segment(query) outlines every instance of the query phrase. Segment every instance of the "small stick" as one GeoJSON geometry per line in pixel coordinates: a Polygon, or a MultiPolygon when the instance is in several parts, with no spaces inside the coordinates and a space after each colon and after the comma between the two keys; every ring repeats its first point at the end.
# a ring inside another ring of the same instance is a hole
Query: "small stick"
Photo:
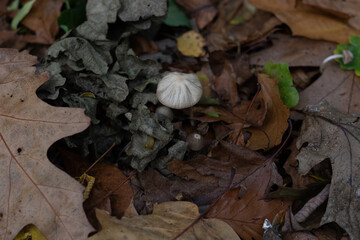
{"type": "Polygon", "coordinates": [[[92,169],[91,168],[95,166],[95,164],[97,164],[110,150],[116,145],[115,143],[115,141],[105,153],[103,153],[91,166],[81,175],[87,174],[88,171],[92,169]]]}
{"type": "Polygon", "coordinates": [[[127,178],[114,189],[108,192],[105,196],[95,203],[87,207],[87,209],[90,209],[96,206],[106,199],[107,198],[116,191],[132,177],[138,173],[135,169],[134,171],[131,172],[127,178]]]}

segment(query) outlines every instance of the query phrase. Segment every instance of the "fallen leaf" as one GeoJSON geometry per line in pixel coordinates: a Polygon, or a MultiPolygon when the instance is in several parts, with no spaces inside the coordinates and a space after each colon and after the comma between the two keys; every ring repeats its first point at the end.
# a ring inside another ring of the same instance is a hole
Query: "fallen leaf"
{"type": "Polygon", "coordinates": [[[60,148],[56,150],[59,152],[65,168],[66,172],[74,178],[79,179],[79,177],[87,171],[87,174],[95,178],[95,182],[91,190],[90,196],[84,203],[84,208],[87,214],[94,214],[94,209],[96,208],[103,209],[104,203],[108,198],[111,202],[110,210],[112,215],[121,218],[126,210],[128,208],[133,196],[133,192],[128,181],[126,182],[127,177],[123,174],[121,170],[116,167],[103,163],[98,163],[89,170],[90,165],[80,154],[64,149],[60,148]],[[112,193],[107,198],[103,198],[109,193],[112,193]]]}
{"type": "Polygon", "coordinates": [[[220,75],[218,76],[214,76],[213,84],[215,89],[215,91],[220,98],[221,100],[229,102],[230,106],[235,106],[238,102],[239,100],[236,82],[236,74],[233,67],[230,62],[226,58],[224,61],[224,66],[220,75]]]}
{"type": "Polygon", "coordinates": [[[235,129],[240,128],[252,126],[262,126],[264,120],[266,116],[267,108],[266,110],[265,104],[259,101],[255,101],[250,109],[249,108],[251,101],[242,100],[240,105],[234,107],[231,112],[220,106],[198,107],[192,107],[191,109],[193,116],[190,118],[204,122],[214,122],[223,121],[229,124],[228,127],[235,129]]]}
{"type": "Polygon", "coordinates": [[[300,93],[300,98],[299,103],[294,109],[303,110],[308,105],[312,105],[320,103],[322,101],[327,101],[334,107],[338,110],[347,113],[360,113],[360,77],[356,76],[353,71],[345,71],[341,69],[338,63],[334,62],[329,62],[325,67],[323,74],[312,84],[300,93]]]}
{"type": "Polygon", "coordinates": [[[82,208],[83,194],[83,186],[53,165],[47,158],[47,150],[55,141],[83,130],[89,126],[89,118],[85,116],[84,110],[58,107],[53,107],[42,101],[35,94],[36,89],[48,79],[48,73],[34,75],[33,58],[23,53],[17,53],[16,50],[4,49],[0,52],[2,57],[0,61],[1,91],[0,123],[1,128],[0,132],[1,146],[0,150],[1,170],[0,178],[2,183],[0,210],[2,217],[0,224],[1,239],[13,239],[18,232],[26,225],[31,223],[37,226],[47,239],[84,239],[93,228],[89,225],[82,208]]]}
{"type": "Polygon", "coordinates": [[[198,33],[193,30],[191,30],[183,34],[178,38],[177,39],[177,47],[178,49],[183,55],[197,57],[205,55],[205,52],[203,48],[206,44],[204,38],[198,33]]]}
{"type": "Polygon", "coordinates": [[[272,78],[265,74],[258,74],[258,81],[262,87],[259,96],[264,102],[267,106],[267,111],[265,119],[263,124],[261,127],[245,129],[251,133],[251,136],[246,145],[248,147],[253,150],[264,149],[270,149],[275,146],[281,143],[283,135],[288,127],[287,119],[289,118],[290,114],[289,109],[285,106],[280,98],[276,79],[272,78]]]}
{"type": "Polygon", "coordinates": [[[298,231],[300,232],[295,232],[285,233],[284,236],[283,240],[291,240],[298,239],[315,240],[320,240],[317,237],[310,233],[304,232],[302,232],[298,231]]]}
{"type": "Polygon", "coordinates": [[[5,13],[7,12],[6,6],[7,6],[9,0],[4,0],[0,2],[0,16],[1,16],[5,13]]]}
{"type": "Polygon", "coordinates": [[[293,35],[307,37],[313,39],[319,39],[341,43],[347,43],[349,36],[360,35],[360,30],[357,30],[348,25],[345,20],[318,9],[305,4],[300,1],[292,0],[287,1],[279,0],[274,1],[258,0],[249,0],[249,2],[257,8],[274,13],[278,19],[279,19],[290,27],[293,35]]]}
{"type": "Polygon", "coordinates": [[[299,94],[296,88],[293,87],[293,83],[292,76],[289,70],[289,67],[287,63],[280,63],[276,64],[272,62],[267,62],[265,65],[263,70],[269,77],[278,79],[278,85],[280,96],[280,97],[284,103],[284,104],[290,108],[294,107],[298,104],[299,100],[299,94]]]}
{"type": "Polygon", "coordinates": [[[267,194],[270,187],[274,184],[282,185],[282,177],[277,173],[276,168],[274,163],[268,163],[267,165],[259,169],[258,171],[256,180],[249,186],[244,196],[239,199],[239,188],[232,189],[225,194],[221,199],[210,211],[206,217],[219,219],[226,222],[237,232],[241,239],[248,240],[254,239],[259,240],[261,239],[264,231],[262,227],[265,219],[269,219],[271,221],[279,211],[287,208],[290,203],[279,199],[268,201],[264,200],[265,194],[267,194]]]}
{"type": "Polygon", "coordinates": [[[60,14],[60,11],[63,4],[63,0],[39,0],[34,3],[31,10],[27,16],[23,19],[21,23],[28,28],[35,32],[35,35],[28,35],[24,36],[24,40],[28,42],[35,43],[48,44],[52,44],[55,40],[55,38],[59,30],[57,20],[60,14]]]}
{"type": "Polygon", "coordinates": [[[29,239],[40,240],[46,240],[46,238],[44,236],[38,229],[35,225],[31,224],[26,226],[18,233],[18,235],[13,239],[16,240],[25,240],[29,239]]]}
{"type": "Polygon", "coordinates": [[[297,159],[299,162],[299,174],[303,175],[310,171],[311,168],[326,159],[330,159],[333,176],[331,182],[329,198],[324,216],[322,217],[321,224],[335,222],[340,226],[347,231],[351,239],[360,239],[360,200],[359,196],[360,180],[356,175],[360,170],[360,126],[359,121],[360,115],[356,114],[351,115],[342,113],[338,111],[326,102],[323,102],[317,105],[312,105],[307,108],[307,115],[302,125],[301,132],[296,144],[297,148],[301,149],[297,159]]]}
{"type": "MultiPolygon", "coordinates": [[[[167,178],[156,171],[151,169],[138,174],[139,182],[135,183],[132,178],[133,185],[139,186],[138,191],[134,191],[136,195],[134,198],[136,208],[141,212],[146,212],[147,205],[178,199],[183,200],[190,200],[200,206],[209,204],[222,194],[228,184],[232,166],[237,170],[234,179],[234,184],[239,182],[248,174],[260,165],[264,163],[265,159],[262,155],[248,149],[225,142],[221,141],[218,147],[212,150],[211,157],[203,155],[198,155],[187,161],[182,161],[174,159],[167,164],[167,169],[176,176],[171,179],[167,178]]],[[[245,190],[258,177],[259,171],[246,179],[241,185],[245,190]]]]}
{"type": "MultiPolygon", "coordinates": [[[[106,239],[110,240],[125,239],[133,240],[142,239],[156,240],[159,239],[172,239],[179,233],[193,222],[199,215],[198,207],[194,204],[190,202],[166,202],[154,206],[154,210],[152,214],[148,215],[135,216],[130,218],[124,217],[120,220],[109,216],[105,211],[97,210],[96,214],[102,226],[102,230],[88,239],[89,240],[101,240],[106,239]]],[[[224,240],[239,239],[236,233],[232,230],[230,226],[224,222],[217,219],[200,219],[193,227],[188,230],[177,239],[187,240],[204,239],[224,240]]]]}
{"type": "Polygon", "coordinates": [[[217,14],[217,10],[210,0],[176,0],[176,2],[180,5],[188,12],[189,12],[190,16],[196,20],[197,26],[200,30],[202,29],[212,21],[217,14]]]}
{"type": "Polygon", "coordinates": [[[16,14],[12,20],[11,25],[11,29],[14,30],[18,28],[18,24],[22,21],[25,16],[31,11],[32,7],[36,0],[31,0],[29,1],[28,1],[23,5],[21,9],[18,10],[16,14]]]}
{"type": "MultiPolygon", "coordinates": [[[[330,225],[331,226],[327,225],[317,229],[315,229],[312,231],[315,236],[318,237],[318,240],[334,240],[341,239],[343,234],[342,233],[339,228],[334,228],[330,225]]],[[[344,238],[343,240],[350,239],[348,238],[344,238]]]]}
{"type": "Polygon", "coordinates": [[[35,72],[35,67],[32,67],[32,65],[36,64],[37,60],[36,56],[29,55],[27,51],[18,52],[18,50],[14,49],[8,49],[4,48],[6,49],[0,49],[1,52],[0,67],[1,78],[6,78],[12,72],[16,70],[21,69],[24,71],[32,73],[35,72]]]}
{"type": "Polygon", "coordinates": [[[254,53],[250,55],[250,64],[255,65],[264,66],[267,62],[271,61],[275,63],[279,63],[282,62],[287,63],[291,67],[319,67],[323,60],[327,57],[333,54],[334,49],[336,48],[336,44],[331,42],[315,40],[299,37],[292,37],[288,35],[284,34],[277,34],[270,35],[272,46],[261,50],[254,53]]]}
{"type": "Polygon", "coordinates": [[[139,56],[143,54],[150,53],[155,53],[159,51],[159,49],[155,42],[141,35],[136,35],[132,37],[130,41],[130,46],[134,51],[136,54],[136,56],[139,56]]]}
{"type": "Polygon", "coordinates": [[[359,16],[360,12],[360,6],[357,2],[349,1],[341,1],[321,0],[301,0],[304,2],[303,3],[320,8],[341,17],[345,18],[359,16]]]}
{"type": "MultiPolygon", "coordinates": [[[[147,19],[153,17],[161,17],[165,15],[167,10],[167,1],[165,0],[154,1],[146,0],[123,0],[121,3],[121,8],[119,12],[118,11],[118,16],[121,20],[125,22],[132,21],[137,21],[143,19],[147,19]],[[144,5],[143,6],[145,7],[138,7],[140,6],[144,5]]],[[[107,3],[111,3],[114,1],[111,1],[107,3]]]]}
{"type": "Polygon", "coordinates": [[[276,26],[282,24],[279,20],[271,14],[263,11],[258,11],[247,21],[241,24],[234,25],[229,23],[241,10],[241,5],[242,1],[234,0],[227,0],[221,2],[218,6],[219,15],[216,21],[208,26],[210,33],[206,38],[207,44],[210,51],[211,52],[219,50],[224,51],[240,45],[240,44],[252,41],[258,39],[266,34],[276,26]]]}
{"type": "Polygon", "coordinates": [[[290,154],[286,160],[283,166],[286,172],[286,173],[290,175],[292,180],[292,188],[297,189],[305,189],[307,185],[314,182],[314,179],[307,175],[306,176],[302,176],[298,174],[298,162],[296,159],[297,154],[298,155],[299,151],[296,147],[296,141],[293,141],[287,150],[290,151],[290,154]]]}
{"type": "Polygon", "coordinates": [[[133,197],[133,193],[131,188],[129,182],[126,182],[126,176],[116,167],[107,164],[99,163],[90,170],[88,174],[95,177],[95,183],[92,189],[97,189],[100,199],[92,195],[91,194],[89,198],[84,204],[85,209],[93,208],[100,204],[102,197],[111,192],[113,193],[109,196],[111,203],[111,210],[112,215],[121,218],[125,211],[128,207],[133,197]]]}

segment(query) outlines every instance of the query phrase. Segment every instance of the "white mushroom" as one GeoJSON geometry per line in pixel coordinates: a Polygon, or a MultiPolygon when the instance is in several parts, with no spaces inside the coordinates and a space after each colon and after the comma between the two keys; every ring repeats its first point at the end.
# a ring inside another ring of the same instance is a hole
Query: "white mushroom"
{"type": "Polygon", "coordinates": [[[181,109],[190,107],[196,104],[200,99],[202,95],[202,86],[196,74],[187,74],[175,72],[172,72],[167,74],[162,78],[158,84],[157,89],[157,97],[160,102],[164,105],[171,108],[176,109],[181,109]]]}

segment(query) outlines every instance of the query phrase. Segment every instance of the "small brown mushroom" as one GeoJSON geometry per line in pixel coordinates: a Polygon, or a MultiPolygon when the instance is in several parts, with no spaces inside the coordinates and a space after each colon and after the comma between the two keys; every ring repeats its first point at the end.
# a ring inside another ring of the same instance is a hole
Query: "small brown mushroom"
{"type": "Polygon", "coordinates": [[[204,139],[200,134],[196,133],[192,133],[187,136],[186,141],[189,145],[188,144],[189,149],[193,150],[194,151],[198,151],[202,149],[205,145],[205,143],[204,139]]]}

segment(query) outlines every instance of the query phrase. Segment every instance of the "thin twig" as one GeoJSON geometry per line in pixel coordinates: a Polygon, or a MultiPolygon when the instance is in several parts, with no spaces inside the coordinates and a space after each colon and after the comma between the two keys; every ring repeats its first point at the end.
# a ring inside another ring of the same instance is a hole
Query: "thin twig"
{"type": "Polygon", "coordinates": [[[116,145],[115,141],[105,153],[104,153],[91,165],[82,175],[86,174],[90,169],[91,171],[91,168],[95,166],[110,150],[116,145]]]}
{"type": "Polygon", "coordinates": [[[95,203],[87,207],[87,209],[90,209],[96,206],[102,202],[112,194],[116,191],[123,185],[132,177],[138,173],[135,169],[134,171],[132,171],[126,179],[122,182],[114,189],[110,191],[103,197],[98,201],[95,203]]]}

